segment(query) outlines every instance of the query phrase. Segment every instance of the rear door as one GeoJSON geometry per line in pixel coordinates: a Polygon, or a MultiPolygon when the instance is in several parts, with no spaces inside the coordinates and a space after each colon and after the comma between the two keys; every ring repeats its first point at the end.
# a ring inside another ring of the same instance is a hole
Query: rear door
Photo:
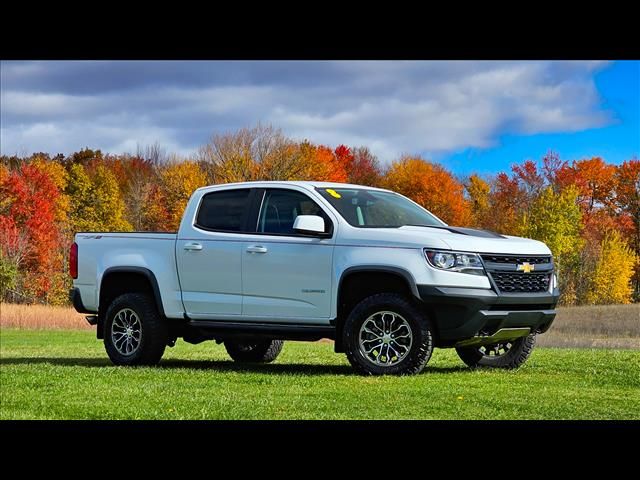
{"type": "Polygon", "coordinates": [[[297,215],[319,215],[325,219],[325,232],[332,232],[335,220],[302,190],[273,188],[260,191],[262,198],[256,202],[260,206],[255,226],[256,232],[252,235],[245,235],[242,247],[243,293],[243,317],[276,322],[301,321],[309,323],[328,323],[331,304],[332,262],[335,235],[330,238],[321,238],[298,234],[293,231],[293,223],[297,215]]]}
{"type": "Polygon", "coordinates": [[[253,193],[253,189],[245,188],[216,190],[205,194],[202,198],[192,225],[181,229],[176,244],[176,256],[184,308],[191,318],[205,318],[222,317],[228,315],[240,315],[242,306],[242,282],[241,265],[246,226],[253,193]]]}

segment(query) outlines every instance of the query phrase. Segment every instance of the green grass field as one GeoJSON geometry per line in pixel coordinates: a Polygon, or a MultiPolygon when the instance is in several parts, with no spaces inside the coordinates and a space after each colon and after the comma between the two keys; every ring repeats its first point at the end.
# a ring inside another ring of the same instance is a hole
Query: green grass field
{"type": "Polygon", "coordinates": [[[307,343],[287,342],[282,353],[275,363],[268,365],[241,366],[229,360],[223,346],[208,342],[193,346],[180,341],[176,347],[168,349],[160,366],[155,368],[127,368],[111,366],[102,345],[90,331],[44,331],[1,329],[0,334],[0,418],[5,419],[640,419],[640,352],[631,350],[537,348],[525,367],[517,371],[470,371],[451,350],[437,350],[423,374],[411,377],[363,377],[354,375],[343,354],[333,354],[331,343],[307,343]]]}

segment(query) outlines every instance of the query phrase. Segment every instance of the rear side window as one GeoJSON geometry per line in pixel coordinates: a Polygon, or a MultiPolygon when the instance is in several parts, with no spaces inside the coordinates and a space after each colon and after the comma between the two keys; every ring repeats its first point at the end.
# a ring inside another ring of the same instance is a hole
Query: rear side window
{"type": "Polygon", "coordinates": [[[196,220],[196,226],[208,230],[239,232],[243,230],[246,215],[249,209],[250,189],[240,189],[236,190],[225,190],[206,194],[201,201],[196,220]]]}

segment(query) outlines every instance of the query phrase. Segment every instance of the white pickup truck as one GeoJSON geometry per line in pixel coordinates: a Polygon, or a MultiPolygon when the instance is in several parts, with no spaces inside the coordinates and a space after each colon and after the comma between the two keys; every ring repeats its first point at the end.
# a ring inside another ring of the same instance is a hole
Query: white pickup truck
{"type": "Polygon", "coordinates": [[[198,188],[191,197],[177,233],[77,233],[70,253],[70,271],[74,280],[70,297],[77,311],[89,314],[88,323],[97,326],[97,337],[103,340],[110,359],[117,365],[157,365],[167,345],[173,346],[179,337],[192,344],[211,339],[224,344],[231,357],[238,362],[270,362],[277,357],[285,340],[335,339],[335,352],[345,352],[351,365],[362,374],[409,374],[421,372],[436,347],[454,347],[466,365],[516,368],[526,361],[533,348],[536,334],[545,332],[552,323],[559,294],[552,255],[546,245],[538,241],[448,225],[410,199],[388,190],[353,185],[316,182],[250,182],[198,188]]]}

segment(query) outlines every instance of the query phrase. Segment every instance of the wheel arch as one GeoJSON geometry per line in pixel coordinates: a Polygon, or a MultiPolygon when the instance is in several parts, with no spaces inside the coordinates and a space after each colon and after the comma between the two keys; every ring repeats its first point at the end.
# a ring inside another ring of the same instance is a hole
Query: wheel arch
{"type": "Polygon", "coordinates": [[[103,320],[106,310],[113,299],[120,295],[127,293],[133,293],[137,292],[150,294],[153,298],[156,306],[160,315],[165,317],[159,286],[156,278],[153,272],[147,268],[136,266],[119,266],[107,268],[104,272],[101,279],[99,293],[98,309],[99,313],[99,320],[103,320]]]}
{"type": "Polygon", "coordinates": [[[346,268],[342,273],[338,282],[335,352],[344,352],[342,336],[345,320],[352,308],[364,298],[377,293],[399,293],[412,296],[419,301],[420,297],[415,279],[410,272],[400,267],[381,265],[360,265],[346,268]]]}

